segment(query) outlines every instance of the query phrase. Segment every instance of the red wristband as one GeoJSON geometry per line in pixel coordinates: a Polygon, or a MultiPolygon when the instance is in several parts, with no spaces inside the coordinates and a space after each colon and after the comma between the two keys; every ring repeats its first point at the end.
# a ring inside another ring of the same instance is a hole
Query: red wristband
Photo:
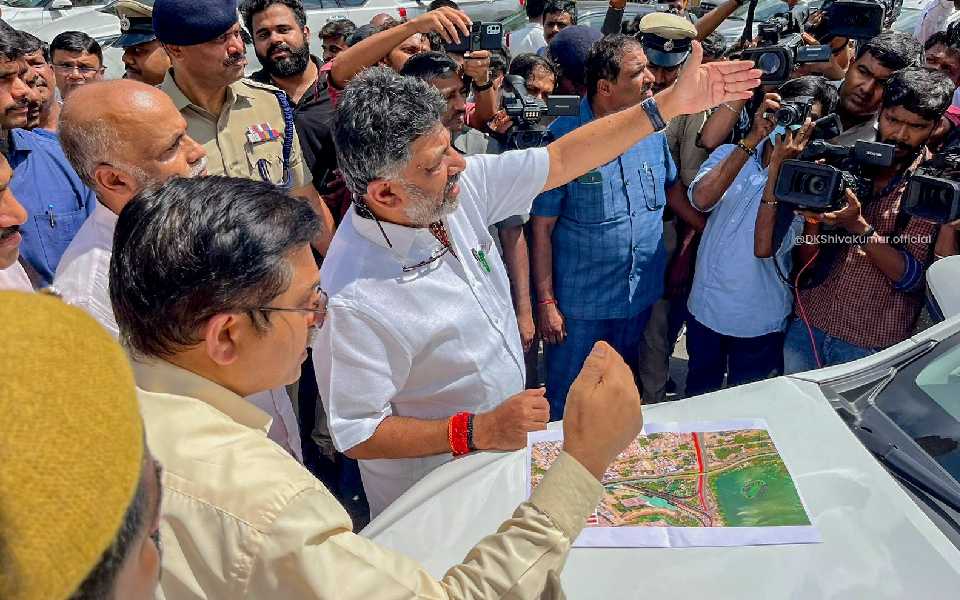
{"type": "Polygon", "coordinates": [[[556,299],[554,298],[548,298],[550,299],[546,299],[540,300],[538,301],[538,305],[549,305],[553,304],[553,305],[557,304],[556,299]]]}
{"type": "Polygon", "coordinates": [[[454,456],[458,456],[470,453],[469,440],[469,419],[472,415],[467,412],[461,412],[452,416],[448,422],[448,439],[451,451],[454,456]]]}

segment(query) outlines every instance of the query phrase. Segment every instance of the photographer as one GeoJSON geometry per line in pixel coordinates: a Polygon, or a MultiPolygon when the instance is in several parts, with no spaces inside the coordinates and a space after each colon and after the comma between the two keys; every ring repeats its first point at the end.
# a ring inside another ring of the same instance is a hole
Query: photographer
{"type": "Polygon", "coordinates": [[[934,223],[906,215],[901,209],[901,200],[911,174],[924,158],[926,143],[950,102],[953,91],[953,83],[941,73],[922,68],[908,68],[895,73],[886,84],[878,120],[877,141],[895,146],[893,164],[888,167],[860,166],[860,190],[846,190],[846,205],[841,210],[824,213],[805,213],[808,220],[816,222],[806,233],[821,234],[825,225],[834,228],[833,234],[844,238],[838,252],[832,253],[814,237],[814,243],[797,246],[797,263],[807,265],[812,255],[817,257],[813,273],[824,273],[822,281],[798,292],[797,318],[788,329],[784,350],[785,372],[794,373],[858,359],[906,339],[911,333],[919,316],[923,300],[923,273],[931,261],[937,227],[934,223]]]}
{"type": "Polygon", "coordinates": [[[918,42],[906,34],[894,31],[886,31],[859,45],[855,61],[849,68],[839,91],[840,101],[837,111],[843,127],[843,133],[830,141],[837,145],[853,146],[857,140],[874,141],[877,122],[877,115],[883,98],[885,84],[894,73],[907,67],[919,66],[922,55],[922,49],[918,42]]]}
{"type": "MultiPolygon", "coordinates": [[[[777,272],[789,274],[791,270],[791,244],[784,243],[773,261],[754,256],[754,224],[758,214],[768,210],[769,198],[763,198],[765,188],[771,189],[783,160],[796,157],[805,145],[813,129],[812,122],[833,110],[837,101],[837,92],[824,77],[807,76],[784,83],[776,93],[768,93],[756,113],[751,131],[738,145],[725,145],[713,152],[701,169],[690,190],[690,201],[697,210],[713,213],[707,223],[699,248],[693,284],[688,303],[687,347],[689,362],[686,395],[691,396],[721,389],[727,373],[727,385],[734,386],[778,375],[782,372],[783,335],[793,304],[790,289],[777,272]],[[775,129],[777,115],[790,114],[787,132],[772,142],[767,138],[775,129]]],[[[798,216],[789,225],[788,241],[800,233],[802,221],[798,216]]]]}
{"type": "MultiPolygon", "coordinates": [[[[540,335],[548,346],[546,383],[552,421],[562,418],[564,399],[577,366],[583,361],[594,341],[604,339],[612,344],[636,372],[640,342],[653,305],[662,295],[666,255],[663,243],[662,215],[666,202],[666,187],[674,184],[678,175],[663,134],[650,135],[612,160],[587,172],[568,184],[538,196],[531,212],[532,256],[540,335]]],[[[591,126],[591,122],[636,107],[651,94],[654,79],[641,44],[631,36],[615,35],[604,38],[592,48],[586,62],[587,96],[582,102],[579,116],[557,118],[549,128],[560,142],[591,126]]]]}

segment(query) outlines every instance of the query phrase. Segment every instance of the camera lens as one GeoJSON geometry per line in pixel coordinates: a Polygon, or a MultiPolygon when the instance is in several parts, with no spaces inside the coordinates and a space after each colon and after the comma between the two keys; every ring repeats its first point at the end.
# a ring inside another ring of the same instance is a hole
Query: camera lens
{"type": "Polygon", "coordinates": [[[778,125],[789,126],[799,122],[799,114],[796,108],[790,104],[777,110],[775,114],[775,120],[778,125]]]}
{"type": "Polygon", "coordinates": [[[799,182],[798,189],[802,194],[814,196],[822,196],[827,190],[827,181],[823,176],[810,174],[804,174],[799,182]]]}
{"type": "Polygon", "coordinates": [[[782,68],[782,61],[778,53],[767,52],[761,55],[756,61],[756,65],[764,74],[769,75],[775,74],[782,68]]]}

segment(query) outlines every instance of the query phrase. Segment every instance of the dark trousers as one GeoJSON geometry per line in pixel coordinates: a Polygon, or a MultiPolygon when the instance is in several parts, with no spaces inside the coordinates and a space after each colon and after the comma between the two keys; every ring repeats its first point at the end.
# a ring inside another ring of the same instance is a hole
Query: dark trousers
{"type": "Polygon", "coordinates": [[[624,319],[588,320],[566,318],[565,323],[567,334],[565,339],[560,345],[546,345],[546,395],[550,405],[550,421],[562,420],[567,394],[571,385],[581,369],[594,344],[599,341],[606,341],[620,354],[636,375],[640,344],[643,338],[643,333],[651,314],[651,307],[636,316],[624,319]]]}
{"type": "Polygon", "coordinates": [[[691,316],[687,321],[686,344],[689,359],[686,392],[687,398],[721,389],[726,375],[728,388],[781,375],[783,371],[783,356],[784,334],[780,332],[749,338],[742,338],[720,334],[707,327],[691,316]]]}

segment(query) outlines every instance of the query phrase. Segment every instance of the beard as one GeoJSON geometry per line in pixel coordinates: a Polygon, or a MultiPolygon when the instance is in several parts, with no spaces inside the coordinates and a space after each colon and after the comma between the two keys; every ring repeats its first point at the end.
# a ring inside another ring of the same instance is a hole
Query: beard
{"type": "Polygon", "coordinates": [[[309,45],[305,43],[297,49],[285,43],[281,42],[270,46],[265,55],[255,54],[267,73],[274,77],[285,78],[303,73],[307,67],[310,59],[309,45]],[[286,57],[278,60],[274,60],[269,56],[278,49],[286,50],[290,55],[286,57]]]}
{"type": "Polygon", "coordinates": [[[410,198],[410,203],[404,209],[404,213],[414,227],[426,227],[435,222],[439,221],[442,217],[455,211],[459,205],[459,196],[452,192],[459,179],[459,175],[452,176],[440,195],[431,197],[421,188],[412,184],[402,183],[403,187],[410,198]]]}

